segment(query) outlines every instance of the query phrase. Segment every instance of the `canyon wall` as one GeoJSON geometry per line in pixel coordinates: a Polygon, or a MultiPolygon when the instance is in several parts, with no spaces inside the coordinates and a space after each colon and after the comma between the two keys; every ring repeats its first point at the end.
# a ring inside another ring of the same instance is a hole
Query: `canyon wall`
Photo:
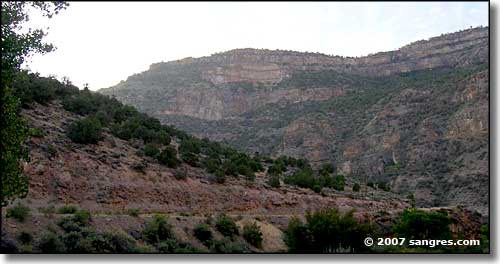
{"type": "Polygon", "coordinates": [[[386,181],[394,191],[414,196],[420,206],[433,206],[462,204],[487,213],[489,171],[488,167],[489,149],[488,135],[489,127],[489,29],[480,27],[444,35],[412,43],[396,50],[356,58],[278,50],[239,49],[201,57],[152,64],[148,71],[134,75],[113,87],[100,90],[103,94],[112,95],[124,103],[133,105],[167,123],[175,125],[198,136],[225,142],[244,150],[274,156],[285,155],[308,158],[315,167],[326,162],[333,164],[337,171],[362,182],[386,181]]]}

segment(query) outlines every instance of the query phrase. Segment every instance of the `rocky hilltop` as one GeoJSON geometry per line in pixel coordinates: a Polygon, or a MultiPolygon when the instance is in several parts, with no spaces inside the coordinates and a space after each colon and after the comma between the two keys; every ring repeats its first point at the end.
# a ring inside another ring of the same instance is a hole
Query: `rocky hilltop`
{"type": "Polygon", "coordinates": [[[285,155],[299,158],[304,157],[316,164],[332,163],[338,172],[363,182],[385,182],[397,193],[414,197],[420,206],[464,205],[488,215],[489,147],[488,140],[489,120],[488,116],[489,94],[489,29],[480,27],[444,35],[412,43],[397,50],[355,58],[276,50],[239,49],[200,58],[188,58],[176,61],[152,64],[149,70],[132,76],[115,86],[100,91],[153,116],[202,137],[225,142],[249,152],[257,152],[274,156],[285,155]]]}

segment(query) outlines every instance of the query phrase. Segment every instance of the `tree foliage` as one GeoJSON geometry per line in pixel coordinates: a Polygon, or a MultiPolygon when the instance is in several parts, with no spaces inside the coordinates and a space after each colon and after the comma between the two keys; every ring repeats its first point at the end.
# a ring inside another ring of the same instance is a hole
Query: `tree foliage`
{"type": "Polygon", "coordinates": [[[196,238],[205,245],[208,245],[211,240],[212,240],[213,236],[210,226],[207,224],[202,223],[195,226],[194,230],[193,228],[193,233],[196,238]]]}
{"type": "Polygon", "coordinates": [[[69,5],[65,2],[32,2],[18,1],[14,2],[4,1],[1,4],[1,36],[2,40],[1,45],[2,50],[1,67],[1,96],[2,114],[0,118],[1,128],[0,138],[2,155],[1,156],[0,172],[2,179],[2,205],[6,205],[16,197],[22,197],[26,195],[28,190],[27,178],[22,175],[22,169],[19,162],[21,159],[26,158],[26,154],[22,147],[22,145],[27,136],[25,121],[18,116],[19,106],[19,99],[14,96],[12,89],[14,76],[19,70],[21,65],[30,54],[37,53],[45,53],[53,50],[53,46],[43,42],[43,38],[46,34],[42,29],[30,29],[26,32],[22,34],[23,25],[29,18],[27,7],[30,6],[42,12],[44,16],[50,17],[69,5]]]}
{"type": "Polygon", "coordinates": [[[177,157],[177,152],[174,147],[173,147],[169,145],[159,154],[158,159],[158,160],[160,163],[172,168],[176,168],[179,164],[180,162],[177,157]]]}
{"type": "Polygon", "coordinates": [[[97,118],[93,117],[88,117],[83,119],[76,121],[70,125],[67,132],[68,136],[72,141],[76,143],[89,144],[95,144],[99,142],[102,137],[101,132],[102,134],[102,127],[100,122],[97,118]]]}
{"type": "Polygon", "coordinates": [[[153,244],[157,244],[163,241],[175,238],[173,233],[171,224],[169,224],[164,216],[160,215],[155,215],[151,221],[147,223],[147,224],[143,231],[143,237],[146,242],[153,244]]]}
{"type": "Polygon", "coordinates": [[[451,220],[449,216],[442,212],[427,212],[413,208],[409,209],[405,209],[402,214],[398,222],[392,227],[392,231],[399,237],[404,237],[407,239],[450,239],[452,234],[450,228],[451,220]]]}
{"type": "Polygon", "coordinates": [[[54,50],[54,46],[43,42],[43,38],[47,35],[42,29],[29,29],[24,33],[19,33],[22,31],[24,22],[29,21],[28,6],[42,12],[42,16],[51,17],[67,7],[69,3],[58,1],[36,2],[14,1],[16,2],[4,1],[2,4],[1,27],[2,33],[2,71],[9,68],[14,69],[19,69],[21,65],[30,54],[37,53],[44,54],[54,50]]]}
{"type": "Polygon", "coordinates": [[[228,237],[232,237],[239,234],[239,232],[238,228],[236,224],[233,220],[232,218],[225,214],[221,214],[217,219],[216,223],[216,227],[219,232],[224,236],[228,237]]]}
{"type": "Polygon", "coordinates": [[[12,218],[16,219],[21,222],[25,222],[24,221],[29,215],[30,211],[29,207],[26,207],[26,206],[19,203],[15,206],[7,209],[7,213],[6,216],[8,218],[12,218]]]}
{"type": "Polygon", "coordinates": [[[246,241],[250,244],[258,248],[262,248],[263,235],[259,227],[256,222],[255,222],[244,225],[243,230],[243,236],[246,241]]]}
{"type": "Polygon", "coordinates": [[[28,108],[35,102],[40,104],[45,105],[58,97],[64,98],[78,91],[78,87],[74,86],[69,81],[61,82],[53,77],[43,77],[36,73],[30,73],[24,70],[16,73],[12,84],[15,94],[15,96],[19,98],[23,107],[28,108]]]}
{"type": "Polygon", "coordinates": [[[360,223],[353,218],[353,210],[344,214],[335,209],[323,209],[312,213],[307,211],[306,216],[306,224],[297,219],[292,219],[289,224],[285,232],[285,241],[291,252],[299,253],[327,253],[346,252],[357,253],[365,251],[367,248],[363,242],[364,238],[374,234],[374,229],[370,224],[364,223],[360,223]]]}
{"type": "Polygon", "coordinates": [[[12,90],[8,87],[4,87],[2,97],[1,134],[1,160],[0,169],[2,180],[2,207],[17,197],[25,197],[28,192],[28,178],[22,174],[22,168],[19,161],[22,159],[27,159],[27,151],[22,147],[22,143],[26,140],[28,131],[25,120],[18,116],[18,112],[19,100],[12,95],[12,90]]]}

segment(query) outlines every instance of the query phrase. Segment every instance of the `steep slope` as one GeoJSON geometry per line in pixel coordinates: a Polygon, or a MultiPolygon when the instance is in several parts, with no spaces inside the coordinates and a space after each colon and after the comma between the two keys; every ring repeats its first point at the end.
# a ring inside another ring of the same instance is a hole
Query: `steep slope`
{"type": "MultiPolygon", "coordinates": [[[[116,137],[106,128],[100,141],[96,144],[80,144],[72,142],[67,134],[70,124],[85,117],[65,110],[59,100],[46,105],[34,104],[22,111],[22,115],[28,122],[32,135],[26,144],[30,158],[24,164],[24,173],[29,179],[29,195],[2,209],[2,241],[0,248],[9,252],[51,252],[47,249],[39,248],[48,233],[52,232],[62,238],[66,246],[65,252],[92,252],[94,246],[102,253],[120,253],[119,249],[106,249],[106,243],[116,243],[124,247],[123,252],[157,253],[156,249],[145,243],[142,233],[155,214],[167,216],[174,235],[180,244],[187,243],[196,248],[186,252],[212,252],[215,248],[202,244],[193,233],[193,229],[222,213],[232,216],[241,230],[245,224],[256,222],[262,231],[263,241],[262,247],[253,246],[240,237],[235,237],[229,242],[221,234],[214,232],[214,239],[227,246],[218,253],[267,252],[287,252],[283,237],[283,231],[292,217],[303,217],[306,211],[324,208],[337,208],[343,212],[355,209],[357,218],[369,220],[378,219],[380,212],[384,212],[382,222],[387,224],[387,214],[395,215],[410,206],[410,200],[402,198],[395,194],[371,188],[362,193],[350,191],[352,183],[343,191],[324,189],[321,194],[305,189],[287,185],[275,189],[267,185],[267,172],[258,173],[256,179],[252,182],[236,177],[227,180],[223,183],[217,183],[211,173],[184,163],[179,168],[172,168],[159,164],[153,159],[140,154],[144,144],[139,140],[124,140],[116,137]],[[91,218],[84,228],[61,224],[72,217],[60,211],[69,204],[90,212],[91,218]],[[83,241],[85,232],[96,232],[105,236],[116,235],[109,241],[100,241],[100,246],[79,245],[77,249],[70,249],[71,241],[83,241]],[[21,203],[30,210],[27,220],[19,221],[7,212],[21,203]],[[29,246],[18,237],[22,233],[32,236],[29,246]],[[180,172],[186,173],[182,179],[175,176],[180,172]],[[137,164],[146,164],[141,169],[137,164]]],[[[474,236],[482,222],[476,219],[474,223],[474,236]]],[[[173,146],[180,145],[174,139],[173,146]]],[[[176,251],[164,251],[160,253],[171,253],[176,251]]]]}
{"type": "Polygon", "coordinates": [[[359,193],[345,192],[333,192],[329,195],[319,195],[310,190],[287,186],[279,188],[271,188],[267,185],[264,173],[258,174],[254,184],[240,179],[229,179],[223,184],[216,183],[211,175],[200,168],[196,168],[185,164],[180,168],[174,169],[161,165],[146,157],[137,154],[141,147],[140,142],[130,143],[105,132],[103,140],[96,145],[85,145],[74,143],[65,135],[66,127],[80,116],[65,111],[59,104],[47,106],[37,105],[36,109],[24,110],[24,115],[28,120],[31,127],[46,131],[43,137],[34,137],[29,141],[30,155],[30,162],[25,165],[24,170],[30,178],[30,189],[28,198],[33,207],[44,207],[48,205],[76,204],[96,212],[119,211],[140,207],[142,212],[182,212],[198,214],[221,212],[252,214],[281,214],[286,215],[303,214],[307,209],[312,210],[316,208],[337,207],[347,210],[354,208],[361,212],[407,208],[408,203],[394,194],[372,190],[370,196],[383,197],[383,201],[375,201],[359,193]],[[179,170],[185,170],[188,177],[184,180],[177,179],[174,174],[179,170]],[[133,166],[147,160],[147,167],[140,172],[133,166]]]}
{"type": "Polygon", "coordinates": [[[198,136],[226,142],[248,152],[257,152],[274,156],[287,155],[298,158],[305,157],[314,164],[333,163],[338,171],[366,184],[370,182],[385,182],[397,193],[414,196],[419,206],[464,205],[488,215],[488,104],[489,100],[488,87],[488,28],[475,28],[412,43],[395,51],[379,53],[359,58],[348,58],[311,53],[246,49],[235,50],[200,58],[189,58],[177,61],[153,64],[148,71],[130,77],[116,86],[99,90],[158,118],[164,123],[173,124],[198,136]]]}

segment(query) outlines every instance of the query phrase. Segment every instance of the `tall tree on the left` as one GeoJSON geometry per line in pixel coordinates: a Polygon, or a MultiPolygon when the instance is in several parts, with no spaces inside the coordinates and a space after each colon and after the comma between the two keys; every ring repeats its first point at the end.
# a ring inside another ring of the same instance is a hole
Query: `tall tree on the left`
{"type": "Polygon", "coordinates": [[[34,29],[24,30],[23,26],[29,19],[29,12],[40,12],[47,17],[51,17],[67,7],[68,3],[59,1],[43,2],[32,2],[18,1],[14,2],[2,1],[1,6],[1,95],[0,93],[2,111],[0,117],[0,151],[1,159],[0,168],[2,193],[1,202],[3,207],[18,197],[26,197],[28,190],[28,180],[23,174],[21,161],[27,158],[27,153],[23,148],[23,144],[27,137],[27,129],[25,121],[19,115],[20,108],[19,99],[14,96],[11,86],[14,77],[27,57],[35,53],[45,54],[55,49],[51,44],[44,43],[43,39],[46,34],[42,29],[34,29]]]}

